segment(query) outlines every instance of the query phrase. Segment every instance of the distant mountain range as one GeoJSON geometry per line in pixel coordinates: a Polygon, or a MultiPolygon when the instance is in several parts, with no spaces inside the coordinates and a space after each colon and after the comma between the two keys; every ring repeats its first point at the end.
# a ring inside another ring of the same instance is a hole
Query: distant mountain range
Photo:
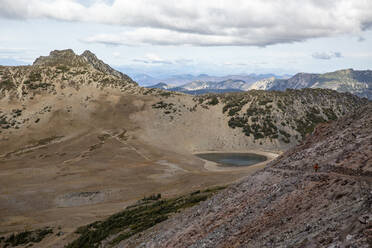
{"type": "Polygon", "coordinates": [[[248,74],[236,75],[216,76],[205,74],[194,75],[188,74],[171,75],[166,77],[154,77],[147,74],[132,74],[131,77],[142,86],[148,86],[155,85],[161,83],[167,84],[172,87],[180,87],[186,84],[197,81],[210,82],[220,82],[228,80],[238,80],[243,81],[248,85],[260,80],[271,77],[274,77],[282,79],[289,78],[291,75],[286,75],[280,76],[272,74],[248,74]]]}
{"type": "MultiPolygon", "coordinates": [[[[367,70],[361,71],[351,69],[347,69],[321,74],[303,73],[299,73],[287,79],[276,77],[266,73],[266,75],[271,77],[258,79],[256,79],[265,75],[247,76],[245,80],[233,78],[221,77],[226,79],[219,81],[198,80],[175,87],[173,87],[165,83],[159,83],[148,87],[151,88],[158,88],[173,91],[177,91],[192,94],[217,93],[244,91],[256,89],[257,90],[274,90],[283,91],[287,89],[318,88],[323,88],[332,89],[341,92],[349,92],[360,97],[365,97],[371,100],[372,98],[372,70],[367,70]]],[[[218,76],[213,78],[217,80],[218,76]]]]}
{"type": "Polygon", "coordinates": [[[365,97],[371,100],[372,98],[372,70],[364,70],[360,71],[351,69],[346,69],[322,74],[299,73],[288,79],[280,79],[273,77],[266,79],[260,80],[251,85],[249,89],[272,90],[276,90],[283,91],[289,88],[293,89],[312,88],[323,88],[332,89],[341,92],[349,92],[360,97],[365,97]]]}
{"type": "Polygon", "coordinates": [[[242,80],[237,80],[230,79],[222,81],[217,82],[207,81],[194,81],[177,87],[173,87],[168,85],[164,83],[159,83],[155,85],[147,87],[152,88],[167,89],[166,90],[182,92],[190,94],[218,93],[231,92],[236,92],[247,91],[252,83],[253,82],[246,82],[242,80]]]}

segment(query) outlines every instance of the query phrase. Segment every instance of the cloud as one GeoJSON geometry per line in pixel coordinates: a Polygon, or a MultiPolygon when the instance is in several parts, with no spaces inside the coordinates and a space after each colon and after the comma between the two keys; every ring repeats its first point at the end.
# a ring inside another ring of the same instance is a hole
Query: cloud
{"type": "Polygon", "coordinates": [[[192,59],[180,58],[181,59],[177,59],[176,58],[175,63],[183,65],[189,64],[193,64],[196,62],[192,59]]]}
{"type": "Polygon", "coordinates": [[[329,60],[333,58],[341,58],[342,56],[343,55],[339,52],[321,52],[319,53],[314,53],[313,52],[312,57],[316,59],[329,60]]]}
{"type": "MultiPolygon", "coordinates": [[[[7,47],[0,47],[0,58],[3,59],[11,59],[19,62],[19,64],[23,64],[34,61],[36,55],[38,54],[36,50],[27,48],[7,47]]],[[[4,63],[0,63],[1,66],[1,64],[5,65],[4,63]]]]}
{"type": "Polygon", "coordinates": [[[135,62],[147,64],[173,64],[173,62],[165,60],[154,54],[147,54],[142,58],[134,59],[133,61],[135,62]]]}
{"type": "MultiPolygon", "coordinates": [[[[248,65],[247,63],[238,62],[238,63],[227,61],[222,64],[224,66],[228,66],[239,67],[244,66],[244,67],[248,65]]],[[[251,61],[251,64],[255,64],[257,63],[252,63],[251,61]]]]}
{"type": "Polygon", "coordinates": [[[18,48],[0,47],[0,54],[2,54],[15,55],[24,53],[29,50],[22,48],[18,48]]]}
{"type": "Polygon", "coordinates": [[[127,30],[119,34],[99,34],[83,39],[87,42],[100,43],[112,45],[136,45],[140,44],[163,45],[221,46],[261,46],[302,41],[312,38],[336,36],[343,34],[350,34],[358,36],[365,30],[372,28],[372,1],[360,0],[331,0],[327,1],[311,0],[296,1],[290,0],[222,0],[218,1],[212,0],[158,0],[154,1],[142,0],[116,0],[112,1],[102,0],[90,0],[83,5],[81,1],[73,0],[0,0],[0,18],[19,19],[37,19],[46,18],[65,21],[88,22],[122,26],[127,30]]]}
{"type": "Polygon", "coordinates": [[[113,52],[112,54],[114,58],[119,58],[120,57],[120,53],[118,52],[113,52]]]}

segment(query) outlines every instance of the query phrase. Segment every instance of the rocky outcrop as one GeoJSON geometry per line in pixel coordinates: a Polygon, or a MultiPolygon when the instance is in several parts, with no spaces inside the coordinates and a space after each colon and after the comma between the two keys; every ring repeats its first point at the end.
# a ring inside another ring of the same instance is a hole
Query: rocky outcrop
{"type": "Polygon", "coordinates": [[[65,50],[55,50],[50,52],[49,56],[42,56],[36,59],[33,64],[35,66],[69,66],[74,67],[91,65],[95,69],[103,73],[108,75],[112,75],[120,79],[124,80],[133,84],[137,85],[137,83],[133,81],[130,77],[114,69],[108,65],[103,62],[102,60],[98,59],[96,55],[91,52],[87,50],[80,55],[76,55],[72,49],[67,49],[65,50]]]}
{"type": "Polygon", "coordinates": [[[86,65],[86,60],[82,57],[78,55],[76,55],[72,49],[68,49],[64,50],[55,50],[50,52],[49,56],[41,56],[34,61],[33,65],[36,66],[55,66],[59,65],[74,66],[82,66],[86,65]]]}
{"type": "Polygon", "coordinates": [[[143,233],[121,243],[116,247],[283,247],[349,247],[368,248],[372,243],[372,162],[372,103],[355,113],[334,123],[320,125],[306,141],[282,155],[264,169],[234,185],[211,199],[143,233]],[[319,166],[319,171],[313,170],[316,162],[319,166]]]}
{"type": "Polygon", "coordinates": [[[133,84],[137,84],[128,76],[120,72],[115,70],[101,60],[97,58],[95,54],[94,54],[88,50],[85,50],[81,55],[81,57],[84,57],[87,61],[90,64],[96,69],[106,74],[110,74],[127,81],[131,81],[133,84]]]}
{"type": "Polygon", "coordinates": [[[260,80],[256,82],[252,85],[250,86],[249,90],[267,90],[271,88],[275,82],[275,77],[270,77],[272,78],[264,79],[260,80]]]}

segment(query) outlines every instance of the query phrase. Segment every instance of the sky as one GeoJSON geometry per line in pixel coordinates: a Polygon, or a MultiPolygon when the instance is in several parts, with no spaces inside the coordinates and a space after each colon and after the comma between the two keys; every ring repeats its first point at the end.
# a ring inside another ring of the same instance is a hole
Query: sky
{"type": "Polygon", "coordinates": [[[48,55],[51,50],[72,48],[78,54],[89,49],[105,62],[130,74],[145,73],[155,76],[163,76],[175,74],[196,74],[206,73],[212,75],[274,73],[280,75],[301,72],[313,72],[320,73],[348,68],[363,70],[372,68],[372,0],[178,0],[4,0],[0,0],[0,64],[31,64],[39,56],[48,55]]]}

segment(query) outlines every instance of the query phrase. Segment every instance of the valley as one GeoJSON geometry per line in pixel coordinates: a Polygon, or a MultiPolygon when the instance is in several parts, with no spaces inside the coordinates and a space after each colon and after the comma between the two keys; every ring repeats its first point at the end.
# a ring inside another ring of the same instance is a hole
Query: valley
{"type": "MultiPolygon", "coordinates": [[[[319,125],[337,125],[332,123],[362,108],[368,114],[370,102],[349,93],[341,93],[327,89],[309,89],[278,91],[253,90],[245,92],[218,94],[193,95],[156,89],[143,88],[127,76],[114,70],[89,51],[77,56],[72,50],[51,51],[49,56],[38,58],[32,66],[10,67],[0,67],[0,237],[25,230],[33,230],[48,226],[61,235],[48,235],[37,247],[63,247],[77,238],[75,231],[78,227],[104,219],[145,197],[160,193],[165,198],[175,197],[216,186],[235,185],[248,176],[264,174],[268,184],[271,178],[265,171],[273,169],[264,166],[277,163],[276,157],[287,158],[296,145],[306,146],[319,125]],[[251,166],[229,168],[206,162],[194,155],[204,152],[249,152],[267,155],[268,161],[251,166]]],[[[368,116],[364,122],[363,143],[368,137],[368,116]]],[[[280,176],[274,176],[272,181],[279,184],[280,176]]],[[[171,239],[168,247],[176,247],[171,239]]],[[[155,239],[154,244],[159,245],[155,239]]]]}

